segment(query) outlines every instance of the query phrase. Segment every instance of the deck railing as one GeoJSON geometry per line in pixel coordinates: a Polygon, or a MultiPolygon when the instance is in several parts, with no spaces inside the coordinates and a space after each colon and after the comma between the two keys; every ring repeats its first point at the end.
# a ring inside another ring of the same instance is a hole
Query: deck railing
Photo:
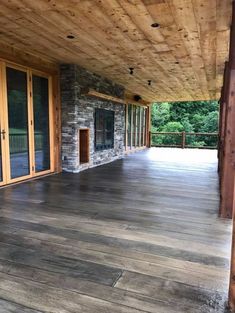
{"type": "MultiPolygon", "coordinates": [[[[9,135],[10,147],[10,152],[13,153],[17,153],[28,152],[28,134],[26,133],[14,133],[16,134],[11,134],[9,135]]],[[[42,134],[39,132],[35,132],[34,137],[35,150],[37,151],[42,149],[42,134]]]]}
{"type": "Polygon", "coordinates": [[[188,148],[212,149],[217,149],[218,147],[218,133],[202,133],[186,132],[182,131],[184,132],[150,132],[149,134],[149,138],[150,146],[155,147],[170,147],[183,148],[181,149],[188,148]]]}

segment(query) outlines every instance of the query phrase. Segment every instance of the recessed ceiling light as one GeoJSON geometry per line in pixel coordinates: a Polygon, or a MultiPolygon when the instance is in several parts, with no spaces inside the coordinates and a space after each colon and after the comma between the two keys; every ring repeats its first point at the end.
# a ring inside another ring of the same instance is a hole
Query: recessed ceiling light
{"type": "Polygon", "coordinates": [[[69,39],[73,39],[76,38],[72,35],[67,35],[67,38],[69,39]]]}
{"type": "Polygon", "coordinates": [[[151,27],[155,28],[159,28],[160,26],[160,24],[155,22],[156,23],[151,24],[151,27]]]}

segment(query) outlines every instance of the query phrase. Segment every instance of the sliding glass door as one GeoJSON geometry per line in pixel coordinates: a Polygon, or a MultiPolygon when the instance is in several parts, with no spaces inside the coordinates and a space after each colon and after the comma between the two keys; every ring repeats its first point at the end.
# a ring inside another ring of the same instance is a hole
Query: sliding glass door
{"type": "Polygon", "coordinates": [[[53,149],[52,130],[52,117],[51,88],[50,77],[43,74],[16,66],[7,65],[0,63],[0,164],[0,185],[11,183],[36,176],[48,173],[53,171],[52,153],[53,149]]]}
{"type": "Polygon", "coordinates": [[[28,125],[29,115],[28,87],[27,78],[27,72],[22,71],[12,68],[7,67],[6,70],[7,92],[7,100],[8,122],[9,143],[10,165],[10,178],[13,179],[30,175],[30,166],[29,143],[29,123],[28,125]]]}
{"type": "Polygon", "coordinates": [[[48,78],[33,75],[32,79],[33,83],[33,102],[34,124],[34,150],[35,168],[35,172],[37,173],[50,170],[50,129],[49,106],[49,85],[48,78]]]}

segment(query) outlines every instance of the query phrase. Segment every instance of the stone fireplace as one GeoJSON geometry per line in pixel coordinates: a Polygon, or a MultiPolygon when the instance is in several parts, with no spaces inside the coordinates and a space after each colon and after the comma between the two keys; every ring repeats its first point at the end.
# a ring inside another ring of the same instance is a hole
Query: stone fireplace
{"type": "Polygon", "coordinates": [[[62,109],[62,167],[64,171],[77,172],[87,168],[92,167],[110,162],[124,156],[125,146],[125,105],[108,100],[84,94],[83,90],[90,88],[98,92],[115,97],[115,98],[124,99],[124,87],[113,83],[109,80],[98,75],[92,73],[77,65],[71,64],[63,64],[60,69],[62,109]],[[95,108],[114,111],[114,130],[113,147],[108,149],[103,149],[99,152],[95,147],[95,108]],[[80,129],[85,130],[89,130],[89,142],[88,146],[89,162],[81,162],[83,156],[80,156],[81,151],[80,135],[80,129]]]}

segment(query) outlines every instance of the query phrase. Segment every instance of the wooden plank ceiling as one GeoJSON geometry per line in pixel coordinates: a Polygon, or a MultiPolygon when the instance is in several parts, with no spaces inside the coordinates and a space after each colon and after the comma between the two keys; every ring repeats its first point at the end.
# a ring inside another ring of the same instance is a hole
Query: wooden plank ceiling
{"type": "Polygon", "coordinates": [[[3,44],[15,49],[19,49],[53,62],[59,63],[66,62],[74,62],[125,86],[130,93],[139,94],[145,101],[173,101],[218,99],[220,95],[224,63],[228,55],[229,33],[231,17],[231,0],[68,0],[0,0],[0,51],[3,44]],[[129,74],[129,67],[134,67],[134,75],[129,74]],[[150,27],[154,23],[160,23],[160,28],[150,27]],[[67,35],[72,35],[75,39],[68,39],[67,35]],[[152,80],[152,85],[148,86],[148,80],[152,80]]]}

